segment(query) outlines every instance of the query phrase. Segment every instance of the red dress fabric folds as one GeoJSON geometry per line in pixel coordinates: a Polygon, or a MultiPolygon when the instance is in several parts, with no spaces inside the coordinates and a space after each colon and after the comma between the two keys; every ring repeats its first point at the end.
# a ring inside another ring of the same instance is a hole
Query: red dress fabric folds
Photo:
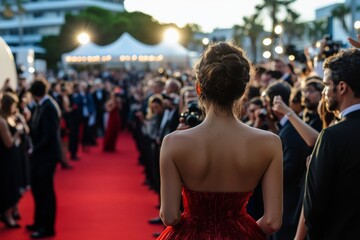
{"type": "Polygon", "coordinates": [[[121,120],[119,110],[120,109],[116,107],[110,111],[109,114],[108,122],[107,127],[105,131],[105,133],[103,145],[103,150],[108,152],[112,152],[115,151],[115,148],[117,140],[118,135],[121,128],[121,120]]]}
{"type": "Polygon", "coordinates": [[[237,240],[262,240],[267,238],[258,226],[253,218],[247,214],[246,209],[247,203],[253,192],[201,192],[189,190],[184,187],[182,192],[184,207],[180,222],[176,225],[165,229],[157,240],[195,240],[237,240]]]}

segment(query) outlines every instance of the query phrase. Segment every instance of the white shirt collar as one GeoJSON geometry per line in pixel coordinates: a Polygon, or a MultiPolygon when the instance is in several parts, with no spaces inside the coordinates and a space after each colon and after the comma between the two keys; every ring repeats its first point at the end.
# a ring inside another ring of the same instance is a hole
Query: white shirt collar
{"type": "Polygon", "coordinates": [[[353,105],[352,105],[349,107],[343,110],[340,114],[340,118],[342,118],[349,114],[349,113],[353,112],[357,110],[360,110],[360,104],[355,104],[353,105]]]}
{"type": "Polygon", "coordinates": [[[287,123],[288,119],[285,115],[284,117],[282,117],[280,121],[279,122],[279,123],[282,127],[287,123]]]}
{"type": "Polygon", "coordinates": [[[38,106],[41,106],[48,98],[49,100],[49,96],[47,95],[46,95],[41,99],[40,100],[38,103],[38,106]]]}

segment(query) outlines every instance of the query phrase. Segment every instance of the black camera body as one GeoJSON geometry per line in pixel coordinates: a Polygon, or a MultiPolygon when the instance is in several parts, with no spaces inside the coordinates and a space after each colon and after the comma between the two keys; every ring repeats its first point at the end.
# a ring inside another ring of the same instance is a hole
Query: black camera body
{"type": "Polygon", "coordinates": [[[192,101],[188,103],[188,108],[186,112],[181,113],[180,117],[185,119],[185,124],[191,127],[192,127],[196,126],[202,122],[201,117],[202,113],[198,105],[197,101],[192,101]]]}
{"type": "Polygon", "coordinates": [[[339,52],[341,44],[341,42],[335,41],[333,41],[331,35],[327,34],[325,35],[324,36],[325,42],[326,42],[322,52],[322,57],[325,58],[326,58],[335,54],[339,52]]]}
{"type": "Polygon", "coordinates": [[[268,113],[266,109],[264,108],[260,110],[259,117],[260,119],[265,120],[267,115],[268,115],[268,113]]]}

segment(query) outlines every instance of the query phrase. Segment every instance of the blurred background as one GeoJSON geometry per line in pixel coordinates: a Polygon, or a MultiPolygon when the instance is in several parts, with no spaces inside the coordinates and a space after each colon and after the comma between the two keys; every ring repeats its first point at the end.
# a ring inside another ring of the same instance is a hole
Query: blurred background
{"type": "Polygon", "coordinates": [[[359,17],[360,0],[332,1],[325,0],[321,1],[293,0],[282,1],[270,0],[244,1],[191,1],[91,0],[72,1],[68,0],[3,0],[0,9],[0,35],[10,47],[15,59],[19,74],[20,73],[30,80],[35,72],[45,74],[52,79],[69,74],[73,71],[84,68],[118,67],[154,69],[160,67],[167,67],[172,64],[182,68],[190,67],[198,55],[209,43],[221,40],[234,40],[244,48],[253,62],[258,63],[274,57],[280,57],[300,64],[306,61],[303,51],[307,47],[311,56],[316,56],[318,46],[315,44],[325,36],[331,48],[349,47],[346,38],[350,36],[355,37],[360,26],[359,17]],[[117,41],[124,33],[128,33],[132,40],[146,48],[138,50],[138,45],[132,46],[133,42],[117,43],[117,47],[127,48],[127,51],[119,50],[115,53],[109,46],[117,41]],[[165,46],[157,46],[164,41],[177,42],[177,51],[168,54],[165,46]],[[73,52],[82,44],[83,51],[73,52]],[[135,50],[129,49],[129,43],[135,50]],[[104,47],[108,47],[106,51],[102,51],[104,47]],[[149,49],[155,46],[159,49],[149,49]]]}

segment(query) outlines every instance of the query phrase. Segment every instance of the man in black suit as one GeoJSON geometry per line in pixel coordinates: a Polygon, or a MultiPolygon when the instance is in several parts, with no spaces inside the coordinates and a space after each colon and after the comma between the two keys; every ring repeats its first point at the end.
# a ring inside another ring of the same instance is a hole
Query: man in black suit
{"type": "Polygon", "coordinates": [[[308,239],[314,240],[323,239],[329,240],[336,239],[355,239],[359,238],[360,217],[360,153],[359,149],[360,145],[360,50],[356,49],[344,50],[333,56],[326,59],[324,63],[324,77],[323,82],[325,85],[323,92],[328,110],[333,111],[337,110],[341,112],[341,118],[340,122],[323,130],[319,136],[313,152],[306,179],[306,188],[304,202],[304,210],[305,222],[308,232],[308,239]]]}
{"type": "Polygon", "coordinates": [[[287,116],[272,110],[274,99],[279,96],[288,105],[291,92],[291,86],[287,83],[283,81],[277,81],[269,85],[262,95],[265,97],[265,103],[267,110],[270,114],[270,118],[274,120],[279,126],[279,130],[278,134],[282,142],[283,152],[283,174],[284,178],[283,189],[283,219],[281,229],[272,235],[272,240],[286,240],[294,239],[302,205],[306,167],[306,159],[309,154],[310,150],[304,141],[289,121],[287,116]]]}
{"type": "Polygon", "coordinates": [[[95,90],[92,94],[92,95],[94,102],[96,114],[95,126],[96,128],[96,137],[101,136],[103,136],[105,131],[104,128],[104,115],[106,111],[105,108],[105,104],[109,97],[109,93],[104,89],[101,79],[95,79],[94,84],[95,90]]]}
{"type": "Polygon", "coordinates": [[[60,123],[61,112],[56,102],[51,97],[47,95],[47,84],[46,80],[35,80],[31,86],[30,91],[37,105],[33,113],[32,118],[30,123],[31,131],[30,131],[33,144],[33,149],[31,155],[31,180],[32,194],[34,198],[35,207],[34,222],[32,225],[28,225],[27,229],[34,232],[31,235],[32,238],[41,238],[55,235],[54,227],[55,223],[56,201],[54,186],[54,178],[57,162],[61,161],[60,123]]]}

